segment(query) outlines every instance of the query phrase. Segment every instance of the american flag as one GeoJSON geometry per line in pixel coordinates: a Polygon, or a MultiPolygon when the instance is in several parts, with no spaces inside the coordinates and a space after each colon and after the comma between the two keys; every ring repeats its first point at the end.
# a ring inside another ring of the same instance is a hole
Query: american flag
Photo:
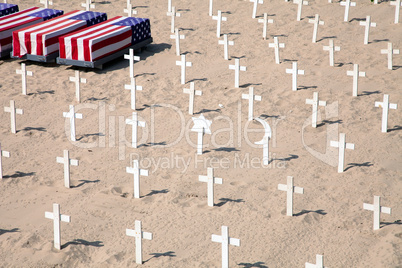
{"type": "Polygon", "coordinates": [[[21,57],[26,54],[46,56],[59,50],[59,45],[58,41],[59,37],[101,22],[107,19],[106,13],[87,11],[83,11],[75,10],[57,18],[31,26],[13,32],[13,56],[17,57],[21,57]]]}
{"type": "Polygon", "coordinates": [[[118,16],[94,26],[60,37],[59,41],[60,47],[60,58],[83,61],[90,61],[92,62],[147,39],[151,37],[150,20],[145,18],[139,18],[118,16]]]}
{"type": "Polygon", "coordinates": [[[37,7],[32,7],[16,13],[5,16],[0,18],[0,51],[2,54],[8,51],[10,52],[12,48],[12,32],[27,26],[35,24],[58,16],[63,15],[63,11],[59,10],[41,8],[37,7]]]}
{"type": "Polygon", "coordinates": [[[18,5],[13,4],[1,3],[0,4],[0,17],[14,13],[19,11],[18,5]]]}

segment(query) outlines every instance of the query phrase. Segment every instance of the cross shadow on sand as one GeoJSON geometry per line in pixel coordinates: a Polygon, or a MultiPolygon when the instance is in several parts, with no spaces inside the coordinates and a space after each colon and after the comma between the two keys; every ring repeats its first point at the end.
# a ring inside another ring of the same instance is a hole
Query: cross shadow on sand
{"type": "Polygon", "coordinates": [[[73,239],[75,240],[66,243],[61,246],[62,249],[66,248],[70,245],[80,245],[89,246],[98,247],[102,247],[104,246],[102,241],[95,241],[91,242],[81,239],[73,239]]]}
{"type": "Polygon", "coordinates": [[[15,228],[8,230],[4,229],[0,229],[0,235],[2,235],[6,233],[11,233],[20,232],[19,229],[20,228],[15,228]]]}
{"type": "Polygon", "coordinates": [[[268,266],[264,265],[266,263],[262,262],[257,262],[253,263],[239,263],[238,265],[242,267],[243,268],[268,268],[268,266]]]}
{"type": "Polygon", "coordinates": [[[154,258],[167,257],[176,257],[175,252],[173,251],[166,251],[168,252],[160,253],[150,253],[149,255],[153,256],[147,260],[143,261],[143,263],[145,263],[149,261],[154,258]]]}

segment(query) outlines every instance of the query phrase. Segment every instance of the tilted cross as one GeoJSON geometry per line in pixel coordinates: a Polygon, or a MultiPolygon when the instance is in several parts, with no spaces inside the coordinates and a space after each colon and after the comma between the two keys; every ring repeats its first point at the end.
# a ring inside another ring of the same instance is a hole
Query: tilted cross
{"type": "Polygon", "coordinates": [[[308,23],[312,23],[314,24],[313,35],[312,42],[315,43],[316,43],[317,40],[318,28],[319,25],[324,25],[324,21],[320,21],[319,18],[319,14],[315,14],[315,18],[313,19],[309,19],[308,23]]]}
{"type": "Polygon", "coordinates": [[[175,27],[175,17],[180,17],[181,15],[181,14],[176,12],[176,9],[173,5],[171,11],[169,11],[167,12],[167,16],[171,16],[171,33],[174,33],[175,27]]]}
{"type": "Polygon", "coordinates": [[[4,178],[3,177],[2,162],[2,157],[6,157],[9,158],[10,156],[10,152],[2,150],[1,147],[1,143],[0,146],[0,179],[4,178]]]}
{"type": "Polygon", "coordinates": [[[274,24],[274,20],[270,19],[268,19],[268,14],[266,13],[264,13],[264,18],[262,19],[258,19],[258,23],[263,23],[263,39],[266,40],[267,38],[267,33],[268,23],[274,24]]]}
{"type": "Polygon", "coordinates": [[[365,22],[361,21],[360,24],[361,26],[365,26],[365,27],[364,44],[368,44],[369,36],[370,27],[376,27],[376,23],[372,22],[371,21],[371,16],[367,16],[365,22]]]}
{"type": "Polygon", "coordinates": [[[279,49],[280,48],[285,48],[285,44],[283,43],[279,43],[278,37],[275,36],[274,39],[274,43],[269,43],[269,47],[275,49],[275,60],[276,64],[280,64],[279,49]]]}
{"type": "Polygon", "coordinates": [[[347,22],[348,20],[349,13],[350,7],[351,6],[356,6],[356,2],[351,2],[351,0],[347,0],[343,2],[340,2],[341,7],[342,6],[345,6],[344,21],[347,22]]]}
{"type": "Polygon", "coordinates": [[[184,35],[180,35],[179,33],[179,29],[177,28],[175,28],[175,33],[174,35],[170,35],[170,39],[175,39],[176,47],[176,55],[179,56],[180,56],[180,39],[185,39],[185,36],[184,35]]]}
{"type": "Polygon", "coordinates": [[[221,10],[218,10],[218,15],[216,16],[212,16],[213,21],[214,20],[217,20],[217,37],[219,38],[221,34],[221,22],[223,21],[227,21],[227,18],[226,17],[222,17],[222,13],[221,10]]]}

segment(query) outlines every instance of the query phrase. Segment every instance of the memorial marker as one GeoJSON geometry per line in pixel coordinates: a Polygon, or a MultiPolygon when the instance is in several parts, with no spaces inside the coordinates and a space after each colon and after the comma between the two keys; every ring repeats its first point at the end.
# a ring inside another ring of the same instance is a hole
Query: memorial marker
{"type": "Polygon", "coordinates": [[[287,216],[293,216],[293,193],[304,194],[304,190],[303,188],[294,186],[293,181],[293,177],[291,176],[287,176],[287,183],[286,185],[282,184],[278,184],[278,190],[285,191],[287,192],[287,213],[286,211],[287,216]]]}
{"type": "Polygon", "coordinates": [[[395,17],[394,22],[395,24],[399,23],[399,20],[400,8],[402,5],[402,4],[401,0],[398,0],[394,1],[390,1],[390,5],[394,5],[395,7],[395,17]]]}
{"type": "Polygon", "coordinates": [[[297,91],[297,75],[304,75],[304,70],[298,70],[298,63],[296,62],[292,62],[292,69],[286,69],[286,73],[291,74],[292,74],[292,89],[293,91],[297,91]]]}
{"type": "Polygon", "coordinates": [[[125,122],[129,125],[132,125],[132,146],[133,148],[137,148],[137,136],[138,126],[143,127],[147,126],[146,125],[146,122],[142,121],[138,121],[138,116],[136,112],[133,112],[132,114],[132,118],[127,118],[125,122]]]}
{"type": "Polygon", "coordinates": [[[1,147],[1,143],[0,146],[0,179],[4,178],[3,177],[2,162],[2,157],[6,157],[9,158],[10,156],[10,152],[2,150],[1,147]]]}
{"type": "Polygon", "coordinates": [[[134,198],[140,198],[140,176],[147,176],[149,175],[148,170],[140,169],[139,166],[139,161],[137,160],[133,160],[133,167],[126,167],[126,173],[133,174],[134,178],[134,198]]]}
{"type": "Polygon", "coordinates": [[[259,122],[263,125],[265,133],[261,141],[256,142],[253,144],[259,145],[263,145],[263,165],[268,165],[269,163],[269,140],[272,136],[272,131],[268,123],[265,121],[259,118],[255,118],[255,120],[259,122]]]}
{"type": "Polygon", "coordinates": [[[152,240],[154,238],[153,237],[152,233],[142,231],[141,222],[141,221],[136,220],[135,223],[135,228],[134,230],[130,229],[126,229],[126,235],[129,236],[135,237],[136,251],[136,262],[137,264],[141,264],[143,263],[142,256],[142,239],[152,240]]]}
{"type": "Polygon", "coordinates": [[[69,152],[68,150],[64,150],[64,152],[63,157],[58,157],[56,158],[56,162],[64,165],[64,185],[66,188],[70,188],[70,165],[74,166],[78,166],[79,165],[79,161],[75,159],[70,159],[69,156],[69,152]]]}
{"type": "Polygon", "coordinates": [[[133,77],[131,77],[131,83],[129,85],[125,84],[125,88],[126,90],[130,90],[131,94],[131,108],[132,110],[136,110],[136,91],[141,91],[143,90],[142,86],[137,86],[136,83],[136,79],[133,77]]]}
{"type": "Polygon", "coordinates": [[[373,230],[377,230],[380,229],[380,213],[392,214],[391,213],[391,208],[382,206],[380,204],[380,196],[374,196],[374,203],[372,204],[363,203],[363,209],[372,211],[374,212],[373,219],[373,230]]]}
{"type": "Polygon", "coordinates": [[[275,22],[271,19],[268,19],[268,14],[266,13],[264,13],[264,18],[262,19],[258,19],[258,23],[263,23],[263,39],[266,40],[267,38],[267,31],[268,23],[274,24],[272,23],[275,22]]]}
{"type": "Polygon", "coordinates": [[[223,45],[224,45],[224,59],[227,60],[229,59],[229,54],[228,49],[229,51],[229,45],[233,46],[234,45],[234,41],[228,41],[228,35],[226,34],[223,35],[224,39],[222,40],[218,40],[218,44],[223,45]]]}
{"type": "Polygon", "coordinates": [[[274,43],[269,43],[269,47],[275,49],[275,60],[276,64],[280,64],[279,49],[280,48],[285,48],[285,44],[283,43],[279,43],[278,38],[279,37],[274,37],[274,43]]]}
{"type": "Polygon", "coordinates": [[[364,44],[368,44],[369,36],[370,27],[376,27],[376,23],[371,22],[371,18],[372,17],[368,16],[367,15],[366,20],[367,21],[363,22],[361,20],[360,24],[361,26],[365,26],[365,27],[364,44]]]}
{"type": "Polygon", "coordinates": [[[74,105],[69,105],[69,112],[63,112],[63,117],[68,118],[70,118],[70,127],[71,139],[72,141],[76,141],[76,139],[75,118],[79,119],[83,119],[82,114],[78,113],[75,113],[75,109],[74,105]]]}
{"type": "Polygon", "coordinates": [[[221,243],[222,245],[222,268],[228,268],[229,266],[229,245],[240,246],[240,239],[234,238],[229,237],[228,231],[228,227],[226,226],[222,226],[222,232],[221,236],[213,234],[211,240],[214,242],[221,243]]]}
{"type": "Polygon", "coordinates": [[[10,107],[4,107],[4,111],[7,112],[9,112],[11,117],[11,133],[15,134],[16,132],[16,114],[20,114],[21,115],[23,114],[23,110],[18,108],[15,108],[15,102],[14,100],[10,100],[10,107]]]}
{"type": "Polygon", "coordinates": [[[69,81],[74,82],[76,87],[76,98],[77,102],[80,102],[80,83],[87,83],[87,80],[84,78],[80,78],[80,73],[77,69],[75,72],[75,76],[73,77],[69,77],[69,81]]]}
{"type": "Polygon", "coordinates": [[[300,21],[301,19],[302,7],[303,5],[307,5],[309,4],[308,1],[302,0],[294,0],[293,3],[298,4],[297,17],[297,21],[300,21]]]}
{"type": "Polygon", "coordinates": [[[382,132],[385,133],[387,132],[387,128],[388,118],[389,109],[397,109],[397,104],[391,103],[389,103],[389,96],[388,94],[384,94],[383,102],[375,102],[375,107],[379,107],[382,108],[383,111],[382,116],[382,132]]]}
{"type": "Polygon", "coordinates": [[[318,92],[313,92],[313,99],[306,99],[306,104],[308,104],[312,105],[312,127],[316,128],[317,126],[317,120],[318,110],[318,106],[326,106],[326,101],[320,101],[318,97],[318,92]]]}
{"type": "Polygon", "coordinates": [[[315,19],[309,19],[309,23],[313,23],[314,24],[313,35],[312,42],[315,43],[317,42],[318,26],[320,25],[324,25],[324,21],[320,21],[319,18],[319,14],[315,14],[315,19]]]}
{"type": "Polygon", "coordinates": [[[186,82],[186,67],[191,67],[192,65],[192,63],[190,62],[186,62],[186,55],[182,54],[181,56],[181,60],[180,61],[176,61],[176,65],[179,66],[181,66],[181,84],[185,84],[186,82]]]}
{"type": "Polygon", "coordinates": [[[26,70],[26,66],[25,63],[21,63],[21,69],[17,69],[16,72],[17,74],[21,74],[22,80],[22,93],[23,95],[27,95],[27,76],[33,76],[33,72],[29,71],[26,70]]]}
{"type": "Polygon", "coordinates": [[[388,69],[392,70],[393,68],[393,54],[400,54],[400,50],[398,49],[393,49],[393,46],[391,42],[388,42],[388,48],[386,49],[381,49],[381,54],[387,54],[388,60],[388,69]]]}
{"type": "Polygon", "coordinates": [[[353,71],[347,71],[347,75],[349,76],[353,76],[353,90],[352,94],[353,96],[357,96],[358,94],[358,77],[364,77],[366,76],[365,72],[359,72],[359,66],[358,64],[354,64],[354,68],[353,71]]]}
{"type": "Polygon", "coordinates": [[[339,154],[338,169],[338,173],[343,173],[344,169],[345,149],[349,149],[354,150],[355,147],[354,144],[350,143],[346,143],[346,134],[344,133],[340,133],[339,137],[339,141],[330,141],[330,146],[333,147],[339,148],[339,154]]]}
{"type": "Polygon", "coordinates": [[[341,7],[342,6],[345,6],[344,21],[347,22],[348,20],[349,13],[350,7],[351,6],[356,6],[356,2],[351,2],[351,0],[347,0],[343,2],[340,2],[341,7]]]}
{"type": "Polygon", "coordinates": [[[262,97],[258,95],[254,95],[254,87],[250,87],[249,90],[249,94],[242,94],[242,99],[250,100],[249,101],[249,106],[248,117],[248,121],[252,121],[254,116],[253,115],[253,104],[254,100],[259,101],[261,101],[262,97]]]}
{"type": "Polygon", "coordinates": [[[40,0],[40,4],[43,4],[45,8],[49,8],[49,5],[53,5],[53,2],[48,0],[40,0]]]}
{"type": "Polygon", "coordinates": [[[257,9],[257,5],[259,4],[263,4],[263,0],[250,0],[250,2],[253,2],[253,9],[252,18],[256,18],[257,9]]]}
{"type": "Polygon", "coordinates": [[[53,205],[53,212],[45,212],[45,218],[53,220],[54,232],[54,247],[59,250],[61,249],[61,244],[60,225],[60,221],[65,222],[71,222],[71,217],[66,215],[60,214],[60,205],[55,203],[53,205]]]}
{"type": "Polygon", "coordinates": [[[240,60],[241,59],[237,58],[235,60],[235,65],[229,65],[229,69],[234,70],[235,70],[235,88],[239,88],[239,81],[240,71],[245,71],[247,70],[246,66],[240,66],[240,60]]]}
{"type": "Polygon", "coordinates": [[[312,264],[307,262],[305,264],[305,268],[327,268],[324,265],[323,255],[321,255],[317,254],[316,257],[316,264],[312,264]]]}
{"type": "Polygon", "coordinates": [[[227,17],[222,17],[222,13],[221,10],[218,10],[218,15],[216,16],[212,16],[213,21],[214,20],[217,20],[217,37],[219,38],[221,34],[221,22],[223,21],[227,21],[227,17]]]}
{"type": "Polygon", "coordinates": [[[180,17],[181,15],[181,14],[176,12],[176,8],[173,6],[172,5],[172,10],[168,12],[167,11],[167,16],[171,16],[171,33],[174,33],[175,27],[175,17],[180,17]]]}
{"type": "Polygon", "coordinates": [[[135,15],[139,13],[135,10],[134,11],[131,3],[128,3],[127,5],[127,9],[124,9],[123,12],[129,14],[126,16],[131,17],[133,16],[131,15],[135,15]]]}
{"type": "Polygon", "coordinates": [[[129,54],[124,54],[124,59],[130,60],[129,61],[129,72],[130,77],[134,77],[134,62],[136,61],[140,61],[140,57],[138,56],[134,56],[134,49],[130,48],[129,50],[129,54]]]}
{"type": "Polygon", "coordinates": [[[325,51],[329,51],[330,66],[334,66],[334,52],[336,51],[340,51],[340,47],[338,46],[334,46],[334,42],[331,38],[329,41],[329,46],[323,46],[323,50],[325,51]]]}
{"type": "Polygon", "coordinates": [[[170,39],[175,39],[176,45],[176,55],[179,56],[180,56],[180,39],[185,39],[185,36],[184,35],[180,35],[179,33],[179,29],[177,28],[175,28],[175,33],[174,35],[170,35],[170,39]]]}
{"type": "Polygon", "coordinates": [[[190,88],[185,88],[183,89],[183,93],[189,94],[189,114],[193,115],[194,111],[194,99],[195,95],[201,96],[203,91],[195,90],[194,82],[190,82],[190,88]]]}
{"type": "Polygon", "coordinates": [[[90,11],[91,7],[93,10],[95,7],[95,5],[93,4],[91,4],[91,0],[86,0],[86,3],[81,3],[81,6],[84,7],[85,7],[86,11],[90,11]]]}
{"type": "Polygon", "coordinates": [[[207,182],[208,188],[207,197],[208,195],[208,206],[213,207],[214,205],[214,184],[221,184],[223,183],[222,178],[220,178],[214,177],[214,169],[210,167],[208,168],[207,169],[207,176],[199,175],[199,181],[202,182],[207,182]]]}
{"type": "Polygon", "coordinates": [[[204,133],[207,134],[212,134],[210,127],[212,123],[212,121],[208,120],[201,114],[198,118],[194,117],[192,117],[192,118],[194,125],[191,130],[191,131],[196,132],[198,133],[197,152],[198,155],[202,155],[203,149],[202,151],[203,145],[203,137],[204,133]]]}

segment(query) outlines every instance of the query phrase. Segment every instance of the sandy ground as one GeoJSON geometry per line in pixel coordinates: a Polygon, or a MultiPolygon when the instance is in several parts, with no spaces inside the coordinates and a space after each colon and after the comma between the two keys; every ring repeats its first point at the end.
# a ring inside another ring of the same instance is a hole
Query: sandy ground
{"type": "MultiPolygon", "coordinates": [[[[211,234],[220,234],[222,225],[229,226],[229,236],[242,240],[240,247],[230,246],[230,267],[304,267],[305,262],[315,263],[315,254],[324,254],[327,267],[402,267],[402,233],[401,224],[402,124],[401,113],[402,55],[394,56],[394,70],[387,70],[387,56],[379,53],[391,41],[396,49],[402,49],[402,24],[394,24],[395,7],[385,1],[375,5],[368,1],[357,0],[357,6],[350,9],[349,22],[343,22],[344,8],[337,3],[310,0],[308,6],[303,6],[302,21],[296,21],[297,4],[283,1],[265,1],[256,12],[260,18],[266,11],[275,23],[268,26],[268,40],[262,40],[262,24],[251,18],[253,4],[247,1],[215,0],[214,15],[220,9],[228,20],[222,23],[222,33],[227,33],[236,44],[230,47],[230,60],[225,62],[216,34],[216,23],[208,15],[208,1],[172,1],[182,15],[175,22],[186,38],[180,42],[182,50],[194,66],[187,68],[187,85],[180,85],[180,67],[176,65],[174,40],[170,39],[170,17],[166,17],[167,1],[133,1],[140,17],[150,18],[154,42],[139,54],[142,60],[134,65],[137,82],[145,90],[137,93],[138,116],[148,124],[139,131],[139,148],[130,148],[131,128],[123,123],[131,114],[129,92],[123,88],[129,81],[127,60],[117,59],[100,70],[27,62],[27,69],[35,73],[28,80],[28,96],[21,95],[21,77],[14,72],[22,61],[11,59],[0,61],[0,104],[7,107],[12,99],[25,113],[17,116],[17,134],[10,133],[10,113],[0,112],[0,140],[2,149],[11,152],[11,158],[3,158],[4,177],[0,182],[0,267],[135,267],[135,239],[125,235],[125,228],[134,228],[134,220],[141,220],[144,231],[153,233],[153,241],[143,240],[143,267],[221,267],[221,246],[211,241],[211,234]],[[212,122],[212,135],[204,135],[204,154],[196,156],[197,134],[190,131],[193,124],[188,111],[188,95],[182,93],[191,80],[204,95],[195,97],[195,116],[202,114],[212,122]],[[270,124],[273,133],[270,142],[270,165],[262,166],[262,148],[253,144],[262,138],[262,125],[255,121],[247,122],[248,102],[240,97],[251,85],[262,100],[254,103],[254,114],[270,124]],[[53,202],[60,204],[62,213],[71,216],[71,223],[61,223],[61,252],[53,248],[53,223],[44,217],[45,211],[51,211],[53,202]],[[355,150],[346,150],[345,173],[337,173],[337,150],[328,146],[330,140],[338,140],[338,133],[346,133],[346,141],[355,144],[355,150]],[[294,194],[294,217],[286,217],[286,193],[278,190],[278,184],[286,184],[286,176],[294,176],[295,186],[304,187],[304,194],[294,194]],[[373,195],[381,195],[381,205],[392,208],[392,215],[381,214],[381,229],[373,232],[373,212],[363,210],[363,203],[373,203],[373,195]],[[215,167],[215,176],[223,178],[223,185],[215,185],[215,207],[207,207],[207,184],[198,181],[198,175],[206,175],[208,167],[215,167]],[[141,199],[133,199],[133,176],[125,172],[133,159],[139,159],[141,167],[149,170],[149,177],[141,177],[141,199]],[[381,109],[374,106],[374,101],[382,101],[384,94],[390,94],[390,102],[399,104],[398,110],[389,110],[388,133],[381,133],[381,109]],[[63,187],[63,166],[55,161],[67,148],[71,158],[79,160],[79,166],[71,166],[71,189],[63,187]],[[311,106],[304,103],[316,91],[328,107],[320,107],[318,128],[310,127],[311,106]],[[72,103],[84,118],[76,120],[77,142],[70,141],[69,124],[62,115],[72,103]],[[352,78],[345,74],[356,62],[367,75],[359,79],[359,96],[352,98],[352,78]],[[78,68],[89,83],[82,85],[82,104],[75,101],[75,86],[67,80],[78,68]],[[298,92],[291,91],[291,75],[285,72],[294,60],[306,74],[298,79],[298,92]],[[228,68],[236,56],[247,71],[240,74],[240,88],[234,88],[234,71],[228,68]],[[359,24],[368,14],[378,26],[370,30],[369,45],[363,45],[364,27],[359,24]],[[335,54],[335,66],[330,68],[328,52],[322,49],[332,37],[341,50],[335,54]],[[268,46],[274,35],[287,46],[281,50],[281,64],[275,64],[274,50],[268,46]],[[317,44],[312,42],[313,25],[307,21],[317,13],[326,24],[319,27],[317,44]]],[[[109,18],[123,14],[127,1],[96,1],[95,11],[107,12],[109,18]]],[[[54,1],[54,7],[66,12],[80,8],[80,1],[54,1]]],[[[37,1],[14,1],[22,9],[37,5],[37,1]]]]}

